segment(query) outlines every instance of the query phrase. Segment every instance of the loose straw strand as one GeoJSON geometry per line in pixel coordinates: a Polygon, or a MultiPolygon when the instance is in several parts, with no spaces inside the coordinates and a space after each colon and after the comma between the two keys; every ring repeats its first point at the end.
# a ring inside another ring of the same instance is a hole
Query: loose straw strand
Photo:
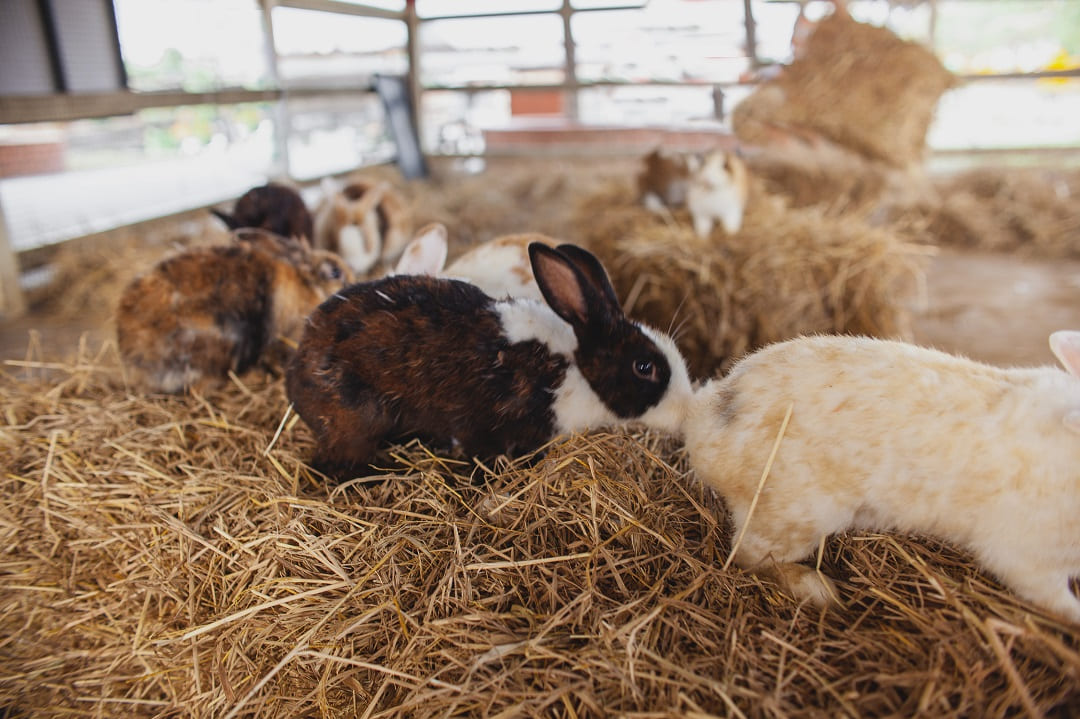
{"type": "Polygon", "coordinates": [[[722,568],[725,572],[729,568],[741,544],[774,461],[792,414],[793,410],[793,401],[789,404],[765,466],[749,508],[746,519],[722,568]]]}

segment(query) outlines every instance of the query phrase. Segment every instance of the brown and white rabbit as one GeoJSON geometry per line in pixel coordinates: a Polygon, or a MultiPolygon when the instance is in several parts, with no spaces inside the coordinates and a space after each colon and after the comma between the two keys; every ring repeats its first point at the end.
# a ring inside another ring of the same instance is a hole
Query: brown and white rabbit
{"type": "Polygon", "coordinates": [[[316,248],[325,249],[338,253],[358,275],[371,271],[380,260],[389,262],[397,259],[411,236],[412,221],[407,202],[388,182],[358,178],[338,190],[332,181],[324,181],[323,188],[326,195],[316,212],[314,223],[315,234],[314,243],[316,248]]]}
{"type": "Polygon", "coordinates": [[[423,274],[463,280],[475,285],[494,298],[520,297],[542,301],[543,297],[535,280],[529,255],[528,246],[535,241],[556,248],[561,242],[540,233],[523,233],[500,236],[472,248],[444,268],[447,252],[447,233],[444,225],[433,223],[421,229],[406,248],[394,269],[394,274],[423,274]]]}
{"type": "Polygon", "coordinates": [[[517,455],[533,451],[558,434],[632,422],[673,432],[681,426],[691,390],[685,364],[670,337],[629,320],[622,311],[602,265],[591,253],[570,244],[554,249],[537,242],[529,246],[532,269],[547,303],[520,298],[495,300],[468,282],[420,275],[397,275],[351,286],[327,300],[310,316],[298,349],[286,372],[286,390],[295,410],[316,435],[317,447],[312,466],[336,479],[368,473],[378,447],[384,442],[420,438],[442,448],[459,447],[466,456],[488,458],[502,454],[517,455]]]}
{"type": "Polygon", "coordinates": [[[336,254],[311,250],[306,241],[287,238],[258,230],[239,230],[232,245],[194,248],[166,259],[128,285],[119,302],[116,317],[118,345],[125,363],[137,371],[152,389],[172,393],[227,377],[229,370],[239,374],[253,366],[277,338],[298,336],[304,317],[352,277],[348,269],[336,254]]]}
{"type": "Polygon", "coordinates": [[[723,227],[725,234],[735,235],[741,227],[748,196],[748,175],[746,165],[736,153],[715,149],[701,157],[693,156],[688,160],[689,174],[686,190],[686,205],[691,215],[695,231],[699,237],[708,238],[717,222],[723,227]]]}
{"type": "Polygon", "coordinates": [[[305,238],[310,241],[313,236],[313,222],[311,214],[299,193],[292,188],[278,184],[270,183],[249,190],[236,201],[232,213],[226,213],[217,209],[211,209],[212,213],[223,221],[230,230],[245,228],[260,228],[284,237],[305,238]]]}
{"type": "Polygon", "coordinates": [[[648,209],[655,212],[661,212],[666,208],[683,207],[686,202],[690,171],[687,157],[681,154],[664,152],[657,147],[643,158],[643,167],[637,177],[638,199],[648,209]]]}
{"type": "Polygon", "coordinates": [[[830,582],[799,562],[813,555],[825,536],[852,528],[929,534],[962,547],[1021,597],[1074,622],[1080,622],[1080,602],[1069,589],[1070,577],[1080,574],[1080,332],[1057,332],[1050,336],[1050,348],[1069,372],[1055,368],[1003,369],[905,343],[860,337],[814,336],[774,344],[741,360],[727,377],[710,381],[696,392],[684,432],[690,460],[697,477],[722,494],[734,518],[735,564],[779,578],[796,596],[825,604],[834,591],[830,582]],[[790,419],[760,490],[759,483],[789,407],[790,419]]]}

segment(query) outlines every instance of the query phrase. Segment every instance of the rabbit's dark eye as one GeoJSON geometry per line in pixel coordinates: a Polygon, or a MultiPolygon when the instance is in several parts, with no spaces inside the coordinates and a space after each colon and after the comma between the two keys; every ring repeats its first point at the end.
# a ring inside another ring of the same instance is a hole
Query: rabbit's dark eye
{"type": "Polygon", "coordinates": [[[654,364],[651,360],[639,359],[634,361],[633,366],[633,370],[636,376],[642,379],[649,380],[656,380],[656,368],[654,364]]]}
{"type": "Polygon", "coordinates": [[[339,266],[333,265],[328,265],[325,269],[325,274],[328,279],[336,280],[342,278],[342,272],[339,266]]]}

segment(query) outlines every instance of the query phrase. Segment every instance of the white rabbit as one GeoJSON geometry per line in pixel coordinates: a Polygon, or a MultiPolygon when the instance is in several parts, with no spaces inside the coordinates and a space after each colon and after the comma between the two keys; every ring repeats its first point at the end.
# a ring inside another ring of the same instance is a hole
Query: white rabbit
{"type": "Polygon", "coordinates": [[[558,240],[539,233],[524,233],[501,236],[472,248],[449,265],[444,267],[447,251],[447,233],[444,225],[433,223],[421,229],[406,248],[394,269],[394,274],[430,275],[463,280],[476,286],[495,299],[510,297],[543,300],[534,276],[528,250],[529,243],[537,242],[554,248],[560,244],[558,240]]]}
{"type": "Polygon", "coordinates": [[[849,529],[888,529],[934,536],[970,550],[979,562],[1023,598],[1080,623],[1080,600],[1070,592],[1069,581],[1080,568],[1080,332],[1055,332],[1049,346],[1069,373],[1053,367],[1004,369],[901,342],[857,337],[815,336],[774,344],[740,361],[726,378],[709,381],[695,393],[684,432],[690,460],[698,477],[722,494],[734,518],[735,564],[777,578],[799,597],[824,604],[834,592],[830,582],[798,562],[813,555],[825,536],[849,529]],[[773,464],[761,480],[774,443],[778,447],[773,464]],[[790,422],[780,430],[790,408],[790,422]]]}
{"type": "Polygon", "coordinates": [[[703,238],[709,237],[717,220],[729,236],[737,233],[741,227],[748,194],[748,178],[746,165],[737,154],[717,149],[708,153],[703,157],[691,156],[688,160],[690,174],[686,191],[686,205],[691,215],[696,233],[703,238]]]}

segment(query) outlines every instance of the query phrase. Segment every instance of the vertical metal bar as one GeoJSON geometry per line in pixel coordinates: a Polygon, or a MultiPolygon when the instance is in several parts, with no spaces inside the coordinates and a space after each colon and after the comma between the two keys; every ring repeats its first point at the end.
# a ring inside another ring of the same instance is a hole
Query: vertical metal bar
{"type": "Polygon", "coordinates": [[[120,44],[119,35],[118,24],[114,5],[112,0],[102,0],[105,6],[106,17],[109,23],[112,34],[113,50],[117,66],[117,78],[118,88],[123,89],[128,89],[128,78],[123,60],[122,49],[120,44]]]}
{"type": "Polygon", "coordinates": [[[40,20],[47,47],[55,93],[65,93],[68,89],[68,84],[61,52],[59,38],[51,0],[37,0],[37,6],[40,20]]]}
{"type": "Polygon", "coordinates": [[[761,65],[757,52],[756,35],[756,24],[753,16],[751,0],[744,0],[745,36],[746,34],[746,50],[752,69],[758,69],[761,65]]]}
{"type": "Polygon", "coordinates": [[[570,4],[570,0],[562,0],[560,14],[563,24],[565,57],[564,61],[565,65],[564,94],[566,114],[569,119],[575,122],[579,120],[578,96],[579,84],[576,68],[576,47],[573,39],[571,21],[574,11],[570,4]]]}
{"type": "Polygon", "coordinates": [[[408,73],[407,78],[409,97],[412,110],[414,127],[420,143],[421,154],[425,154],[423,124],[423,105],[421,77],[422,67],[422,57],[420,39],[420,25],[415,5],[415,0],[406,0],[405,19],[407,32],[406,47],[408,62],[408,73]]]}
{"type": "Polygon", "coordinates": [[[273,107],[274,141],[274,157],[271,164],[270,173],[272,177],[291,177],[288,143],[291,123],[287,101],[288,93],[281,80],[272,19],[272,10],[276,4],[275,0],[259,0],[265,41],[265,49],[271,83],[282,92],[273,107]]]}

